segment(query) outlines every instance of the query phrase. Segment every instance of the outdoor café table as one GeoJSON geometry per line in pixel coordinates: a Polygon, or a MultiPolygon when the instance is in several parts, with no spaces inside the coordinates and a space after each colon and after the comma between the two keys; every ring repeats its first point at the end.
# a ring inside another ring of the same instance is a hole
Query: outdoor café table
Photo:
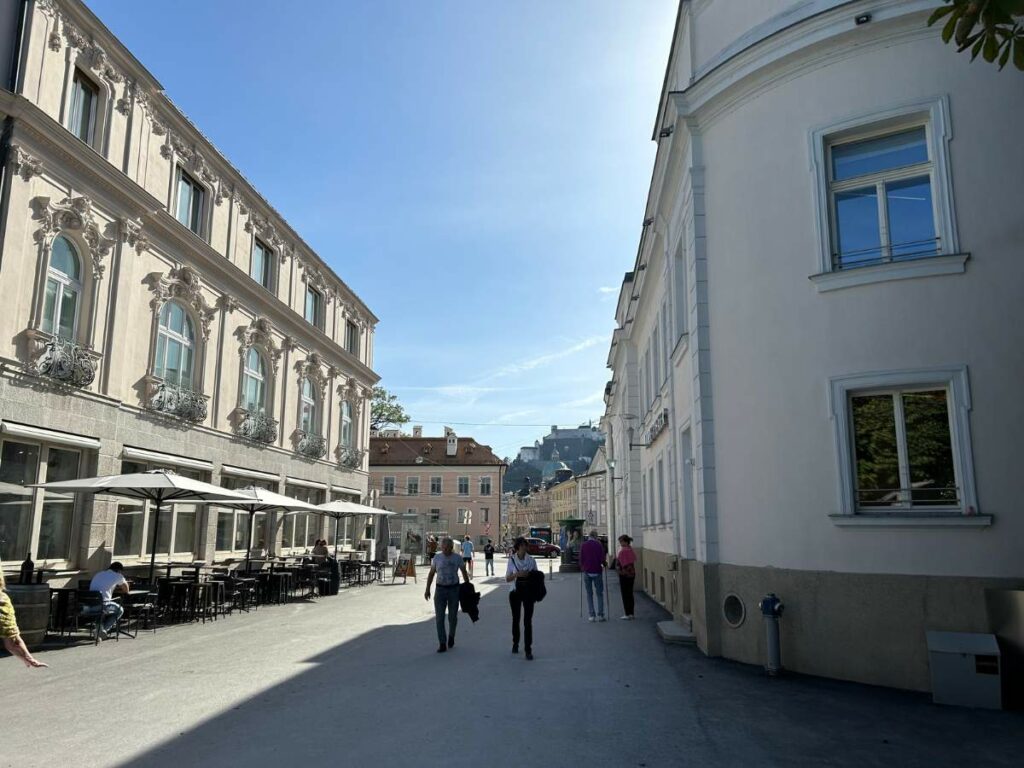
{"type": "Polygon", "coordinates": [[[51,587],[50,629],[57,632],[59,636],[62,636],[67,628],[67,624],[70,600],[70,596],[77,593],[77,587],[67,587],[55,588],[51,587]]]}

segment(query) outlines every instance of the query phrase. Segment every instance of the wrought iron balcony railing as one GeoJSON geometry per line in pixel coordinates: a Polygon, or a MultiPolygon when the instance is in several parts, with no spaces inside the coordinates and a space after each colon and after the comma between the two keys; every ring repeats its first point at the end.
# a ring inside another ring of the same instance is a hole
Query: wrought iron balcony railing
{"type": "Polygon", "coordinates": [[[75,387],[87,387],[94,380],[96,373],[96,365],[99,359],[99,355],[79,344],[54,336],[43,343],[42,352],[35,362],[35,372],[75,387]]]}
{"type": "Polygon", "coordinates": [[[339,446],[337,452],[339,463],[344,467],[351,469],[360,469],[366,452],[365,449],[358,449],[353,447],[339,446]]]}
{"type": "Polygon", "coordinates": [[[278,432],[278,422],[261,411],[244,410],[236,431],[239,436],[252,441],[270,445],[277,440],[278,432]]]}
{"type": "Polygon", "coordinates": [[[310,432],[299,430],[299,438],[297,446],[297,452],[301,455],[311,459],[319,459],[326,455],[328,448],[326,439],[320,435],[310,432]]]}
{"type": "Polygon", "coordinates": [[[189,422],[198,423],[205,421],[207,414],[207,408],[208,396],[191,390],[164,382],[156,384],[156,389],[150,401],[150,408],[163,414],[177,417],[189,422]]]}

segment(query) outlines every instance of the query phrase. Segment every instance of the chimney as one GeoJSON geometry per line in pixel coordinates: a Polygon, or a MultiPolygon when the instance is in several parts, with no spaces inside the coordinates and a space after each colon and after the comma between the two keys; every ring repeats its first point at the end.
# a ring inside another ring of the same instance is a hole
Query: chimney
{"type": "Polygon", "coordinates": [[[413,438],[422,438],[423,434],[423,429],[421,425],[413,425],[413,438]]]}
{"type": "Polygon", "coordinates": [[[446,456],[457,456],[457,437],[455,433],[451,428],[445,427],[446,443],[446,456]]]}

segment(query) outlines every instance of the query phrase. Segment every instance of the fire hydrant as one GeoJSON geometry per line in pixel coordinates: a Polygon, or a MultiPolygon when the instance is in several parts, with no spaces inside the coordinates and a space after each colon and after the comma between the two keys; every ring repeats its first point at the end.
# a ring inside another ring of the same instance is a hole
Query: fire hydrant
{"type": "Polygon", "coordinates": [[[776,676],[781,670],[781,658],[779,620],[783,611],[783,603],[774,593],[770,593],[760,600],[759,606],[765,621],[766,639],[766,655],[765,670],[769,676],[776,676]]]}

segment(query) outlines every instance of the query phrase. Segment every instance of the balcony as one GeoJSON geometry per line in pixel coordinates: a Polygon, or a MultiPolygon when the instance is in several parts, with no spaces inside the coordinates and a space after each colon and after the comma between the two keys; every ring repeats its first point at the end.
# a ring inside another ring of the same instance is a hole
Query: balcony
{"type": "Polygon", "coordinates": [[[151,396],[149,406],[152,410],[165,415],[176,417],[191,423],[200,423],[206,420],[208,396],[191,390],[164,382],[158,382],[154,394],[151,396]]]}
{"type": "Polygon", "coordinates": [[[272,444],[277,440],[278,432],[278,422],[264,413],[259,411],[242,410],[242,415],[236,430],[236,434],[245,439],[262,444],[272,444]]]}
{"type": "Polygon", "coordinates": [[[342,446],[338,446],[337,451],[338,460],[340,465],[349,469],[359,469],[362,467],[363,459],[366,453],[365,449],[359,449],[352,447],[342,446]]]}
{"type": "Polygon", "coordinates": [[[39,350],[33,368],[34,372],[73,387],[84,388],[89,386],[94,380],[100,355],[82,345],[54,336],[36,339],[39,350]]]}
{"type": "Polygon", "coordinates": [[[326,455],[328,448],[326,439],[320,435],[302,430],[298,430],[297,452],[304,457],[315,460],[319,459],[326,455]]]}

